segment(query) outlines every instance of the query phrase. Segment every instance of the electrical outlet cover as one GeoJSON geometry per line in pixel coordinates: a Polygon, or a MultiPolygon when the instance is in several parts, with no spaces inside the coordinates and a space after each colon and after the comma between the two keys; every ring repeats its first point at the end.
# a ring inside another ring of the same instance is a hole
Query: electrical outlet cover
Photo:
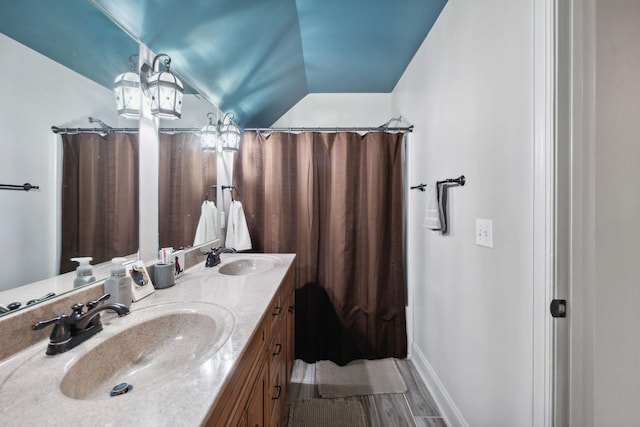
{"type": "Polygon", "coordinates": [[[484,247],[493,248],[492,224],[492,220],[482,219],[476,219],[476,234],[475,232],[476,240],[476,244],[484,247]]]}

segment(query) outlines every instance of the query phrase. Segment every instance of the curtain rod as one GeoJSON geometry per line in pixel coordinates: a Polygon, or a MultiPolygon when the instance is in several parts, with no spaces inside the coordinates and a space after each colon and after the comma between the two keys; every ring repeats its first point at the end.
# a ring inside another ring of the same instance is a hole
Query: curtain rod
{"type": "MultiPolygon", "coordinates": [[[[406,127],[314,127],[268,128],[245,128],[244,131],[267,132],[392,132],[409,133],[413,131],[413,125],[406,127]]],[[[50,128],[54,133],[61,134],[95,133],[103,135],[113,133],[138,133],[140,128],[65,128],[53,126],[50,128]]],[[[202,132],[200,128],[159,128],[159,132],[169,134],[185,132],[196,133],[202,132]]]]}
{"type": "MultiPolygon", "coordinates": [[[[101,135],[113,133],[139,133],[139,128],[63,128],[52,125],[51,129],[54,133],[63,134],[93,133],[101,134],[101,135]]],[[[198,133],[202,130],[199,128],[159,128],[159,133],[168,133],[168,134],[185,132],[198,133]]]]}
{"type": "Polygon", "coordinates": [[[404,133],[413,131],[413,125],[406,127],[332,127],[308,127],[272,128],[245,128],[244,131],[267,132],[399,132],[404,133]]]}

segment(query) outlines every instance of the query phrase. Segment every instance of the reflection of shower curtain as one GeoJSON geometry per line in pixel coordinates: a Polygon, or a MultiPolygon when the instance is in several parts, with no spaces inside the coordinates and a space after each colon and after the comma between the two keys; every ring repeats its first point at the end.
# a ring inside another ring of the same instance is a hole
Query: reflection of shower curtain
{"type": "Polygon", "coordinates": [[[401,151],[403,135],[374,132],[362,136],[350,132],[289,134],[275,132],[266,137],[252,132],[245,132],[243,145],[234,165],[234,185],[243,188],[243,204],[254,248],[260,252],[296,252],[296,356],[308,362],[326,359],[342,364],[358,358],[406,357],[407,351],[402,252],[402,196],[401,151]]]}
{"type": "Polygon", "coordinates": [[[61,233],[61,252],[60,273],[70,272],[77,267],[77,263],[69,261],[71,257],[86,256],[93,256],[93,264],[107,261],[113,257],[135,253],[138,249],[138,134],[110,134],[103,137],[97,134],[63,134],[62,138],[63,150],[61,233]]]}
{"type": "Polygon", "coordinates": [[[210,186],[216,184],[217,158],[215,152],[202,150],[200,141],[197,135],[190,133],[178,133],[174,134],[161,134],[159,142],[159,242],[161,247],[172,247],[176,248],[192,246],[201,212],[201,207],[206,194],[211,198],[215,197],[216,192],[210,186]]]}

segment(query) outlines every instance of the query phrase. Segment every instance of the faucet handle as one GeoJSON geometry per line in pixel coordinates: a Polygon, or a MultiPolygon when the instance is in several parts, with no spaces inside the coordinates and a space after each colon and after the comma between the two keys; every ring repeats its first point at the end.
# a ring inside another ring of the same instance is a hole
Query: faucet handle
{"type": "Polygon", "coordinates": [[[33,330],[39,330],[49,325],[60,321],[68,317],[68,316],[64,314],[60,314],[55,317],[51,319],[43,321],[39,321],[33,324],[32,327],[33,330]]]}
{"type": "Polygon", "coordinates": [[[55,325],[52,332],[50,336],[50,343],[59,343],[68,340],[71,336],[70,330],[67,325],[67,320],[69,316],[65,314],[61,314],[51,319],[37,322],[32,325],[32,330],[39,330],[51,324],[55,325]]]}
{"type": "Polygon", "coordinates": [[[94,308],[102,301],[108,299],[111,295],[108,293],[94,300],[91,300],[86,303],[86,306],[88,310],[92,310],[94,308]]]}
{"type": "Polygon", "coordinates": [[[67,322],[72,333],[76,330],[75,326],[85,314],[83,310],[85,304],[77,303],[71,306],[72,311],[67,322]]]}
{"type": "MultiPolygon", "coordinates": [[[[86,303],[87,309],[87,314],[96,307],[102,301],[107,299],[112,295],[109,293],[107,293],[94,300],[91,300],[86,303]]],[[[87,326],[92,326],[100,323],[101,322],[101,318],[99,313],[97,313],[91,320],[87,326]]]]}
{"type": "Polygon", "coordinates": [[[212,267],[216,266],[221,263],[220,257],[220,253],[218,251],[222,248],[212,248],[212,250],[208,253],[207,254],[207,258],[205,263],[205,267],[212,267]]]}

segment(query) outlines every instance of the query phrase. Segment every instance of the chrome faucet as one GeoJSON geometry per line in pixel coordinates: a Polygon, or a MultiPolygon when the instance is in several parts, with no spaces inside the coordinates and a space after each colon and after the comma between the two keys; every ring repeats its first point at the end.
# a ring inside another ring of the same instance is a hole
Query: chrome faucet
{"type": "Polygon", "coordinates": [[[210,252],[207,253],[207,257],[205,265],[207,267],[213,267],[219,265],[221,262],[220,255],[223,253],[237,253],[236,249],[232,248],[218,247],[220,248],[212,248],[210,252]]]}
{"type": "Polygon", "coordinates": [[[51,319],[37,322],[31,326],[33,330],[39,330],[49,325],[54,325],[46,352],[47,355],[55,355],[68,351],[102,330],[103,326],[100,317],[100,312],[107,310],[111,310],[117,313],[121,317],[130,313],[129,308],[125,305],[116,303],[104,305],[96,308],[100,302],[110,297],[110,294],[106,294],[95,300],[92,300],[86,303],[87,311],[83,311],[85,305],[80,303],[75,304],[71,307],[73,311],[70,315],[61,314],[51,319]]]}

